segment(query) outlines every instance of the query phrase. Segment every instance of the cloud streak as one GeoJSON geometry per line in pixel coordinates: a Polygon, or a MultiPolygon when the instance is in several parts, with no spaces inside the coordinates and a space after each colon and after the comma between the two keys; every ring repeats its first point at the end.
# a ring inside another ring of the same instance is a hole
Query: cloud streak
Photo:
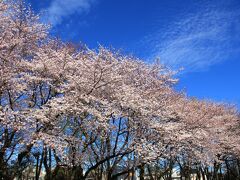
{"type": "Polygon", "coordinates": [[[95,0],[54,0],[49,4],[51,5],[44,10],[46,12],[44,17],[44,21],[51,23],[54,26],[60,24],[61,24],[64,19],[69,17],[72,15],[78,13],[76,14],[86,13],[89,11],[93,4],[95,4],[95,0]]]}
{"type": "Polygon", "coordinates": [[[240,10],[234,10],[228,11],[221,8],[214,8],[202,9],[202,11],[195,14],[189,14],[179,18],[176,22],[172,22],[166,30],[166,33],[162,34],[162,31],[154,33],[148,37],[148,40],[153,47],[153,54],[151,58],[159,57],[163,63],[174,68],[184,67],[186,71],[195,71],[204,70],[217,63],[221,62],[230,58],[230,56],[239,55],[240,51],[239,45],[240,43],[240,36],[238,32],[240,32],[240,10]]]}

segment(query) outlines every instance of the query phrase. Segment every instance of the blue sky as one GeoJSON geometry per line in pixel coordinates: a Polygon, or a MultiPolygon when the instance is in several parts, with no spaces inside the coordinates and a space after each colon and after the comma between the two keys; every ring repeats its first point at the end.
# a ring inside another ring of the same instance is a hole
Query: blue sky
{"type": "Polygon", "coordinates": [[[47,22],[52,24],[52,34],[66,41],[83,42],[92,48],[96,48],[100,44],[109,47],[120,49],[125,53],[133,55],[143,59],[147,62],[152,62],[157,56],[165,64],[175,69],[184,68],[179,76],[180,80],[178,88],[183,89],[191,96],[195,96],[220,101],[225,101],[236,104],[240,107],[240,0],[130,0],[43,0],[39,1],[33,0],[27,0],[36,12],[41,12],[42,21],[47,22]]]}

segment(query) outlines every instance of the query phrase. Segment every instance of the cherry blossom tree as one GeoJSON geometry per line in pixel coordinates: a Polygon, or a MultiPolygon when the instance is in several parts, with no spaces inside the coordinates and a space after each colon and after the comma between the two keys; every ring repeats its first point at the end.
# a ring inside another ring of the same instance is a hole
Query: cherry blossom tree
{"type": "MultiPolygon", "coordinates": [[[[236,108],[226,104],[193,98],[175,90],[174,86],[178,81],[175,77],[175,72],[159,63],[148,64],[134,57],[128,56],[101,46],[94,51],[83,45],[79,46],[69,43],[65,43],[60,40],[48,35],[49,27],[41,23],[38,16],[33,13],[28,6],[20,1],[0,1],[0,145],[0,177],[5,179],[22,178],[24,170],[31,165],[35,167],[35,178],[39,179],[42,169],[46,172],[46,179],[85,179],[91,175],[98,178],[115,179],[120,176],[139,175],[142,180],[147,173],[152,180],[156,177],[166,177],[170,179],[174,168],[179,167],[182,176],[189,180],[191,169],[198,169],[198,178],[217,178],[220,171],[224,164],[228,170],[224,172],[230,172],[231,166],[238,167],[225,161],[230,158],[237,161],[239,157],[239,114],[236,108]],[[209,173],[212,167],[214,173],[209,173]]],[[[239,172],[235,177],[239,177],[239,172]]]]}

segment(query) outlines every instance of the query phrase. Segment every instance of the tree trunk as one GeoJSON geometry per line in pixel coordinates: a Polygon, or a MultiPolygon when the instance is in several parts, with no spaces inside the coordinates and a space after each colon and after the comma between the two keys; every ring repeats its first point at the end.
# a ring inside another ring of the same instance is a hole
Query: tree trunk
{"type": "Polygon", "coordinates": [[[140,167],[140,180],[144,180],[144,165],[143,163],[140,167]]]}

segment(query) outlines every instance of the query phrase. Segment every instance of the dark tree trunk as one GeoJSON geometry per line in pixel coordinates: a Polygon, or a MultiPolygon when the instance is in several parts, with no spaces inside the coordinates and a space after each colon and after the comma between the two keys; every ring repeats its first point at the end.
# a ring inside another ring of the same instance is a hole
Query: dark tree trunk
{"type": "Polygon", "coordinates": [[[144,164],[142,164],[139,169],[140,169],[140,180],[144,180],[144,164]]]}

